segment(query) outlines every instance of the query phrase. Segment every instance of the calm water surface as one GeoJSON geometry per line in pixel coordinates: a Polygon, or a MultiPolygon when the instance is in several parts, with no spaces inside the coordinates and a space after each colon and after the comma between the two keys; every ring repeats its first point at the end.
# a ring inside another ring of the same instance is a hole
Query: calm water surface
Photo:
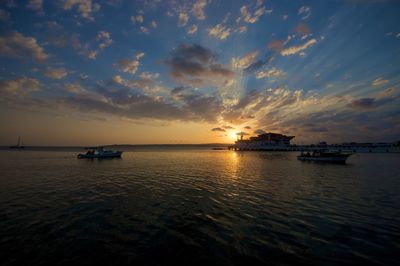
{"type": "Polygon", "coordinates": [[[77,160],[73,151],[0,151],[0,265],[58,265],[87,264],[124,265],[128,264],[147,265],[185,264],[189,265],[301,265],[354,265],[360,263],[367,265],[399,265],[400,243],[400,154],[359,154],[351,156],[347,165],[320,164],[296,161],[296,153],[215,151],[203,149],[143,149],[123,153],[123,159],[103,160],[77,160]]]}

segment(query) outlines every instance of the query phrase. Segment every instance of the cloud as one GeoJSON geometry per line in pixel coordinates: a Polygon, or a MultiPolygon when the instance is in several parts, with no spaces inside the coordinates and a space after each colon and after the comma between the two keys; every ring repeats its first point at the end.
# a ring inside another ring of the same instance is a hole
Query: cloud
{"type": "Polygon", "coordinates": [[[204,11],[205,8],[207,4],[207,1],[205,0],[196,0],[196,1],[193,6],[192,11],[195,17],[199,20],[204,20],[206,17],[204,11]]]}
{"type": "Polygon", "coordinates": [[[135,74],[137,71],[140,64],[140,59],[144,56],[144,52],[140,52],[136,54],[133,59],[130,59],[124,58],[118,61],[116,65],[117,69],[121,70],[119,71],[127,72],[133,74],[135,74]]]}
{"type": "Polygon", "coordinates": [[[171,94],[176,95],[174,94],[179,94],[189,89],[191,87],[178,86],[180,87],[175,87],[175,88],[171,90],[171,94]]]}
{"type": "Polygon", "coordinates": [[[54,68],[48,67],[46,71],[44,73],[45,76],[52,79],[61,79],[67,76],[68,72],[63,68],[54,68]]]}
{"type": "Polygon", "coordinates": [[[189,19],[189,17],[187,13],[183,12],[180,12],[182,13],[179,13],[178,18],[179,18],[178,22],[178,26],[181,27],[185,26],[187,23],[189,19]]]}
{"type": "Polygon", "coordinates": [[[299,33],[303,35],[309,35],[311,32],[310,28],[304,23],[302,23],[298,24],[295,28],[295,32],[299,33]]]}
{"type": "Polygon", "coordinates": [[[213,27],[207,29],[208,34],[211,36],[220,40],[225,40],[231,33],[231,28],[228,27],[221,24],[218,24],[213,27]]]}
{"type": "Polygon", "coordinates": [[[380,78],[375,79],[372,83],[373,86],[381,86],[386,84],[390,81],[388,80],[386,80],[380,77],[380,78]]]}
{"type": "Polygon", "coordinates": [[[226,130],[222,128],[218,127],[214,128],[212,128],[211,131],[216,132],[226,132],[226,130]]]}
{"type": "Polygon", "coordinates": [[[257,79],[268,78],[281,78],[285,76],[287,74],[283,71],[275,68],[271,68],[273,69],[257,71],[255,74],[255,76],[257,79]]]}
{"type": "Polygon", "coordinates": [[[245,126],[244,129],[250,130],[252,128],[249,126],[245,126]]]}
{"type": "Polygon", "coordinates": [[[32,92],[41,90],[40,89],[40,83],[37,79],[24,77],[20,77],[20,78],[5,80],[0,80],[0,94],[4,96],[5,95],[18,97],[25,96],[31,93],[32,92]]]}
{"type": "Polygon", "coordinates": [[[41,0],[29,0],[29,1],[26,6],[27,8],[35,11],[40,11],[38,12],[42,11],[42,9],[43,1],[41,0]]]}
{"type": "Polygon", "coordinates": [[[152,86],[157,78],[158,78],[158,74],[153,74],[145,72],[146,73],[142,73],[138,79],[126,80],[121,77],[121,76],[117,75],[112,78],[112,81],[125,87],[131,89],[137,89],[143,92],[150,94],[152,94],[152,86]]]}
{"type": "Polygon", "coordinates": [[[305,43],[301,45],[289,47],[284,49],[281,51],[281,55],[286,56],[287,56],[299,53],[303,51],[317,43],[316,39],[311,39],[305,43]]]}
{"type": "Polygon", "coordinates": [[[258,129],[254,131],[254,134],[261,135],[266,133],[267,132],[261,129],[258,129]]]}
{"type": "Polygon", "coordinates": [[[358,99],[351,102],[349,106],[353,107],[351,108],[362,109],[367,109],[374,108],[376,104],[375,99],[373,98],[361,98],[363,99],[358,99]]]}
{"type": "Polygon", "coordinates": [[[248,53],[242,57],[241,58],[235,57],[231,59],[231,63],[232,67],[241,69],[248,68],[248,67],[256,62],[259,51],[254,51],[248,53]]]}
{"type": "Polygon", "coordinates": [[[113,41],[111,38],[110,34],[106,31],[99,31],[94,39],[93,39],[88,42],[84,43],[79,40],[79,36],[77,34],[73,34],[71,38],[71,44],[74,49],[78,52],[78,54],[82,55],[90,59],[96,59],[97,56],[100,51],[107,47],[111,45],[113,41]]]}
{"type": "Polygon", "coordinates": [[[100,10],[101,6],[100,5],[96,3],[92,3],[92,0],[66,0],[64,3],[64,10],[70,10],[75,6],[77,6],[78,13],[84,18],[90,20],[94,20],[93,16],[92,15],[100,10]]]}
{"type": "Polygon", "coordinates": [[[135,16],[131,16],[131,21],[137,23],[135,22],[142,23],[143,23],[144,19],[144,16],[141,14],[135,16]]]}
{"type": "Polygon", "coordinates": [[[237,32],[242,33],[247,31],[247,26],[239,26],[236,30],[237,32]]]}
{"type": "Polygon", "coordinates": [[[285,44],[285,40],[272,40],[272,41],[268,43],[267,48],[274,51],[279,52],[282,50],[283,50],[285,44]]]}
{"type": "Polygon", "coordinates": [[[400,97],[394,95],[396,90],[392,87],[380,93],[374,97],[367,97],[351,101],[348,105],[349,107],[360,110],[366,110],[380,107],[381,106],[400,99],[400,97]]]}
{"type": "Polygon", "coordinates": [[[157,22],[153,20],[151,23],[152,28],[155,29],[158,27],[157,22]]]}
{"type": "Polygon", "coordinates": [[[79,83],[69,83],[65,85],[65,90],[70,93],[76,94],[80,94],[81,95],[87,93],[88,91],[82,87],[79,83]]]}
{"type": "Polygon", "coordinates": [[[45,61],[49,56],[45,52],[43,48],[38,44],[35,38],[31,37],[24,37],[21,33],[17,32],[12,32],[10,35],[0,36],[0,55],[11,57],[22,58],[32,58],[39,61],[45,61]]]}
{"type": "Polygon", "coordinates": [[[96,40],[100,41],[99,48],[102,49],[103,49],[111,45],[113,41],[112,40],[109,33],[105,31],[99,31],[97,35],[96,40]]]}
{"type": "Polygon", "coordinates": [[[140,26],[140,30],[142,33],[149,34],[149,32],[148,28],[144,26],[140,26]]]}
{"type": "Polygon", "coordinates": [[[9,20],[10,16],[10,14],[6,11],[2,9],[0,9],[0,19],[1,21],[5,21],[9,20]]]}
{"type": "Polygon", "coordinates": [[[194,24],[188,29],[187,34],[193,34],[197,32],[198,28],[198,26],[194,24]]]}
{"type": "Polygon", "coordinates": [[[266,13],[265,7],[260,7],[253,12],[255,13],[253,13],[250,11],[249,11],[247,6],[242,6],[240,9],[241,16],[238,18],[237,22],[241,22],[239,21],[241,20],[247,23],[254,23],[258,21],[260,17],[266,13]]]}
{"type": "Polygon", "coordinates": [[[307,6],[302,6],[298,11],[298,15],[302,16],[303,21],[304,20],[308,18],[309,16],[310,18],[311,12],[311,7],[307,6]]]}
{"type": "MultiPolygon", "coordinates": [[[[73,84],[68,86],[72,92],[72,96],[62,97],[55,99],[57,106],[61,106],[82,111],[94,113],[101,113],[138,120],[142,120],[146,119],[170,121],[175,120],[215,123],[221,111],[222,105],[220,101],[216,97],[200,95],[183,95],[179,97],[180,102],[171,102],[159,97],[146,95],[135,89],[125,90],[127,89],[118,89],[109,84],[106,86],[102,86],[95,92],[90,92],[77,84],[73,84]]],[[[47,108],[52,103],[47,103],[47,108]]]]}
{"type": "Polygon", "coordinates": [[[231,126],[222,126],[222,128],[226,129],[230,129],[234,130],[235,128],[231,126]]]}
{"type": "Polygon", "coordinates": [[[203,86],[207,84],[221,84],[233,78],[234,73],[216,61],[216,56],[208,49],[196,44],[181,44],[172,51],[169,57],[165,62],[170,68],[170,75],[177,81],[194,86],[203,86]]]}

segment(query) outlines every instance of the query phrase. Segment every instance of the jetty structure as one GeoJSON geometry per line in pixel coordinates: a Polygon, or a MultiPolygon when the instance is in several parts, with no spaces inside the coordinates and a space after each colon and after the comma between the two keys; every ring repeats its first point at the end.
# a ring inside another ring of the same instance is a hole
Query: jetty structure
{"type": "Polygon", "coordinates": [[[252,137],[244,138],[248,134],[244,132],[239,132],[237,135],[237,139],[233,145],[228,146],[228,150],[243,151],[304,151],[327,150],[334,152],[357,153],[400,153],[400,141],[389,143],[385,142],[365,143],[359,143],[355,142],[336,144],[328,144],[325,142],[321,142],[317,144],[301,145],[291,144],[290,141],[296,136],[290,136],[282,134],[269,132],[252,137]]]}
{"type": "Polygon", "coordinates": [[[242,132],[237,133],[238,139],[236,140],[234,145],[228,147],[228,149],[233,150],[237,150],[242,151],[246,150],[253,151],[292,151],[299,149],[295,146],[291,145],[290,142],[294,137],[276,133],[268,133],[260,134],[257,136],[246,139],[243,138],[246,133],[242,132]]]}

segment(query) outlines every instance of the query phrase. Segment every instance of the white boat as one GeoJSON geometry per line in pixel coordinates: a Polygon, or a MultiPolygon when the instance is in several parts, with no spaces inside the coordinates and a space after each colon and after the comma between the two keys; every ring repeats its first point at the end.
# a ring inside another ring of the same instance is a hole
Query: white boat
{"type": "Polygon", "coordinates": [[[307,161],[330,162],[331,163],[346,163],[347,158],[353,154],[347,153],[343,153],[334,151],[320,150],[316,150],[311,153],[309,152],[305,153],[303,152],[299,155],[297,157],[298,160],[307,161]]]}
{"type": "Polygon", "coordinates": [[[120,158],[123,152],[122,151],[118,151],[108,150],[104,149],[104,147],[89,147],[85,149],[89,150],[85,153],[81,153],[76,156],[80,159],[87,158],[91,159],[92,158],[97,158],[101,159],[102,158],[120,158]]]}

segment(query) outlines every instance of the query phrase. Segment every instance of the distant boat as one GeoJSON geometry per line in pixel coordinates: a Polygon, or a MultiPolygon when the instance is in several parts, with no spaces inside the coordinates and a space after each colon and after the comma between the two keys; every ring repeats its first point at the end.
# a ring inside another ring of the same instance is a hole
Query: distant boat
{"type": "Polygon", "coordinates": [[[297,157],[298,160],[307,161],[330,162],[331,163],[346,163],[347,158],[352,155],[348,153],[343,153],[335,151],[323,150],[316,150],[311,153],[309,152],[305,153],[303,152],[299,155],[297,157]]]}
{"type": "Polygon", "coordinates": [[[13,145],[8,148],[12,149],[23,149],[25,148],[22,143],[21,137],[19,135],[17,145],[13,145]]]}
{"type": "Polygon", "coordinates": [[[85,153],[81,153],[77,155],[77,158],[81,159],[86,158],[100,158],[98,159],[107,158],[120,158],[123,152],[121,151],[117,151],[107,150],[103,148],[105,147],[88,147],[85,149],[89,150],[85,153]]]}

